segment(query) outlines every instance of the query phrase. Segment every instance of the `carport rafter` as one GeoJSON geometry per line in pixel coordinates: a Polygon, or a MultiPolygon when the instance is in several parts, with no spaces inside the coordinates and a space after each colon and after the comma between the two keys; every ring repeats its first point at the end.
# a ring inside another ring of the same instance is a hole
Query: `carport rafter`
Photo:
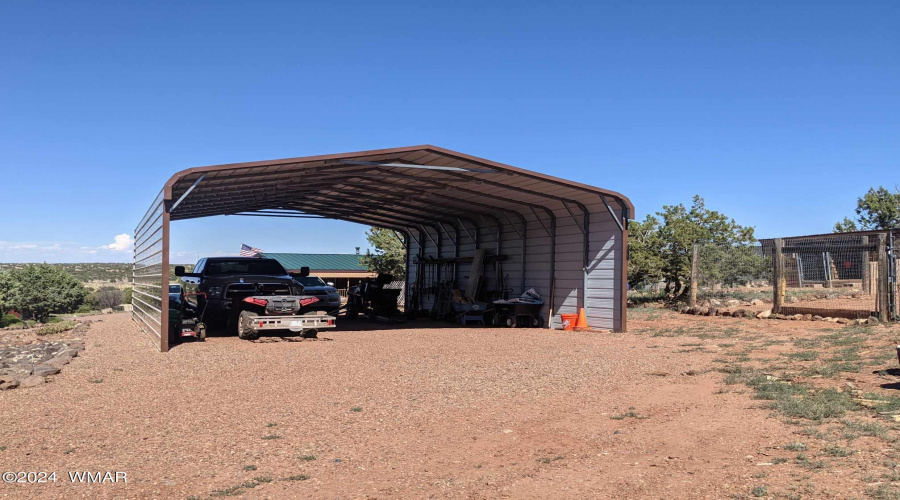
{"type": "MultiPolygon", "coordinates": [[[[423,180],[424,182],[428,182],[435,186],[446,187],[446,186],[436,181],[430,180],[423,180]]],[[[497,207],[481,204],[477,205],[493,210],[504,211],[507,209],[498,209],[497,207]]],[[[372,189],[376,189],[381,186],[368,183],[367,181],[361,179],[361,181],[372,189]]],[[[209,205],[215,206],[220,204],[212,200],[214,198],[205,196],[203,199],[210,199],[209,205]]],[[[251,198],[255,199],[259,197],[251,193],[247,194],[241,196],[245,198],[251,198]]],[[[260,203],[259,206],[267,206],[273,203],[280,203],[276,197],[274,202],[260,203]]],[[[272,191],[264,190],[264,194],[268,197],[270,196],[274,197],[278,194],[272,194],[272,191]]],[[[329,184],[323,183],[317,179],[317,183],[312,186],[327,186],[329,184]]],[[[405,189],[407,193],[413,193],[416,191],[409,189],[409,186],[405,186],[401,189],[405,189]]],[[[345,185],[344,189],[353,189],[353,185],[345,185]]],[[[190,216],[195,214],[179,214],[179,218],[186,215],[190,216]]],[[[196,204],[204,204],[202,200],[197,200],[196,204]]],[[[476,202],[469,201],[468,204],[476,204],[476,202]]],[[[445,199],[453,199],[444,196],[445,199]]],[[[304,191],[310,188],[306,187],[304,191]]],[[[395,190],[398,186],[394,186],[395,190]]],[[[315,191],[315,187],[311,188],[315,191]]]]}
{"type": "MultiPolygon", "coordinates": [[[[373,209],[373,214],[379,214],[390,217],[396,217],[401,220],[409,221],[413,221],[416,219],[409,219],[408,214],[401,211],[397,211],[391,208],[372,203],[365,203],[358,201],[354,201],[350,202],[344,201],[344,204],[364,209],[373,209]],[[389,212],[386,214],[381,214],[381,212],[389,212]]],[[[329,199],[323,194],[317,194],[308,198],[302,202],[289,202],[288,206],[299,206],[298,203],[311,202],[315,202],[320,205],[328,206],[327,203],[334,200],[329,199]],[[323,200],[318,198],[327,198],[323,200]]],[[[452,225],[452,219],[446,218],[438,212],[427,210],[423,213],[432,213],[435,221],[441,221],[452,225]]],[[[435,228],[432,224],[430,227],[435,228]]]]}
{"type": "MultiPolygon", "coordinates": [[[[312,187],[309,192],[310,198],[321,198],[326,196],[325,189],[321,189],[317,187],[312,187]]],[[[404,206],[410,209],[427,213],[430,211],[422,207],[414,206],[407,204],[392,202],[393,205],[404,206]]],[[[373,198],[364,191],[358,190],[352,186],[345,186],[345,188],[356,192],[355,196],[373,198]]],[[[474,212],[475,214],[491,218],[497,225],[498,231],[502,231],[501,226],[497,218],[483,212],[474,212]]],[[[379,190],[382,194],[382,196],[392,198],[392,192],[380,190],[380,186],[366,184],[369,188],[379,190]]],[[[447,209],[460,210],[460,207],[438,204],[430,201],[429,205],[440,207],[447,209]]],[[[469,202],[469,204],[473,204],[494,210],[497,210],[505,213],[506,209],[499,209],[475,202],[469,202]]],[[[369,208],[394,212],[385,208],[383,204],[374,204],[366,208],[369,208]]],[[[468,220],[475,228],[477,234],[479,227],[475,222],[467,217],[457,216],[458,219],[468,220]]],[[[512,212],[518,217],[524,221],[520,213],[512,212]]],[[[478,239],[476,233],[474,240],[477,249],[478,239]]],[[[405,192],[411,193],[412,191],[404,188],[405,192]]],[[[333,193],[338,197],[341,193],[333,193]]],[[[342,203],[347,204],[348,202],[342,200],[342,203]]],[[[280,201],[277,203],[285,203],[280,201]]],[[[433,210],[429,212],[435,213],[433,210]]]]}
{"type": "MultiPolygon", "coordinates": [[[[382,186],[367,184],[367,188],[376,190],[380,193],[378,197],[371,195],[369,191],[359,189],[354,186],[346,186],[346,189],[353,191],[355,197],[363,198],[374,201],[365,208],[380,209],[383,207],[392,207],[396,206],[424,213],[442,217],[446,216],[447,212],[436,211],[429,208],[418,206],[405,202],[397,201],[397,198],[404,199],[387,190],[380,189],[382,186]],[[380,203],[376,203],[384,199],[391,199],[390,204],[380,203]]],[[[445,210],[451,210],[451,218],[456,213],[455,217],[466,219],[474,224],[465,214],[488,215],[484,212],[474,212],[470,211],[466,212],[459,207],[429,202],[428,206],[441,208],[445,210]]],[[[310,194],[310,197],[330,197],[330,201],[335,201],[334,196],[341,196],[341,193],[326,189],[320,189],[315,192],[310,194]]],[[[425,203],[414,199],[414,203],[418,203],[425,204],[425,203]]]]}
{"type": "Polygon", "coordinates": [[[382,224],[395,224],[400,227],[417,227],[420,223],[414,219],[384,214],[372,214],[360,215],[356,210],[332,207],[325,204],[308,200],[302,203],[296,201],[293,205],[312,213],[318,210],[315,205],[322,205],[324,210],[337,212],[342,217],[326,216],[329,218],[345,220],[352,222],[363,220],[381,221],[382,224]],[[313,208],[308,207],[313,204],[313,208]]]}
{"type": "MultiPolygon", "coordinates": [[[[258,201],[253,207],[264,207],[281,204],[291,194],[303,194],[314,196],[318,193],[334,192],[335,188],[354,191],[356,196],[366,196],[367,192],[358,189],[351,184],[344,184],[337,186],[333,183],[319,181],[305,184],[303,188],[287,192],[275,193],[267,190],[262,192],[264,201],[258,201]]],[[[217,207],[223,204],[217,201],[218,196],[205,196],[193,202],[192,206],[201,209],[193,212],[183,210],[178,214],[178,218],[200,215],[208,215],[217,214],[225,210],[212,212],[201,210],[206,207],[217,207]]],[[[369,189],[373,189],[382,193],[382,199],[388,199],[395,200],[401,198],[391,191],[391,188],[381,189],[386,186],[362,181],[359,183],[366,185],[369,189]]],[[[232,198],[232,203],[236,205],[242,205],[254,200],[259,200],[260,196],[251,191],[232,198]]],[[[447,208],[452,208],[459,213],[471,213],[471,210],[467,212],[460,207],[453,207],[442,205],[447,208]]],[[[407,193],[415,193],[416,191],[404,187],[398,188],[407,193]]],[[[503,210],[487,205],[479,204],[477,205],[494,210],[503,210]]],[[[421,211],[424,207],[414,207],[407,204],[407,208],[421,211]]],[[[418,199],[413,201],[419,203],[418,199]]],[[[397,190],[396,185],[393,190],[397,190]]]]}
{"type": "MultiPolygon", "coordinates": [[[[612,197],[627,211],[631,205],[628,199],[618,193],[555,178],[546,175],[515,168],[515,174],[542,182],[546,182],[592,194],[608,195],[612,197]]],[[[482,165],[490,166],[493,162],[486,162],[485,160],[460,153],[441,149],[434,152],[436,155],[451,158],[457,161],[467,162],[482,165]]]]}
{"type": "MultiPolygon", "coordinates": [[[[347,178],[349,173],[361,177],[393,178],[400,179],[410,179],[411,177],[407,175],[376,171],[372,168],[361,168],[356,166],[336,164],[338,165],[321,165],[301,167],[287,171],[278,171],[277,175],[269,172],[257,172],[240,175],[240,177],[265,177],[265,179],[244,181],[240,185],[245,189],[249,186],[260,189],[283,186],[293,184],[306,184],[305,177],[313,177],[317,180],[324,180],[338,178],[347,178]]],[[[234,185],[228,182],[239,176],[218,176],[205,178],[200,191],[204,194],[222,192],[226,192],[234,185]]],[[[454,182],[465,183],[471,181],[467,179],[457,179],[444,179],[445,182],[454,182]]],[[[423,179],[432,178],[423,175],[423,179]]]]}

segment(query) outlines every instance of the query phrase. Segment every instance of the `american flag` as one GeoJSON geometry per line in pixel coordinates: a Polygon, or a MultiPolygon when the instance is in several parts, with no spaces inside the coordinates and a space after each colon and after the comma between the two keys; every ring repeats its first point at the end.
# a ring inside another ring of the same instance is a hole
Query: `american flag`
{"type": "Polygon", "coordinates": [[[241,244],[241,249],[239,255],[243,257],[256,257],[260,253],[264,253],[261,249],[249,246],[245,244],[241,244]]]}

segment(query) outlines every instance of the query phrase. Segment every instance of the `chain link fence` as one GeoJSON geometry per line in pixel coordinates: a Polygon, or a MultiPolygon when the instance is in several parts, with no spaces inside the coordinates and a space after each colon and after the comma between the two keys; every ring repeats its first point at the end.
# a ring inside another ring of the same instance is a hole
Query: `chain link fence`
{"type": "Polygon", "coordinates": [[[788,238],[781,240],[772,240],[771,247],[775,252],[780,241],[780,254],[782,259],[784,295],[780,310],[784,314],[813,314],[836,317],[859,317],[878,316],[885,304],[879,304],[879,283],[888,271],[879,267],[879,255],[886,253],[886,242],[882,239],[859,235],[835,235],[822,237],[788,238]]]}
{"type": "Polygon", "coordinates": [[[397,306],[398,310],[403,311],[405,310],[405,302],[406,282],[403,280],[396,280],[384,286],[384,289],[397,289],[402,291],[398,296],[397,301],[397,306]]]}

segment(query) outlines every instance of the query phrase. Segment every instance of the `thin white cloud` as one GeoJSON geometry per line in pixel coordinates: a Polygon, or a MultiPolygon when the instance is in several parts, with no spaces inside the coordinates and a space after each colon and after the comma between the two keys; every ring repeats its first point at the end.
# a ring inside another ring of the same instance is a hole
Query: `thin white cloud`
{"type": "Polygon", "coordinates": [[[114,236],[113,243],[101,246],[88,246],[71,241],[6,241],[0,240],[0,262],[117,262],[130,260],[130,253],[133,243],[131,236],[127,234],[114,236]]]}
{"type": "Polygon", "coordinates": [[[0,251],[23,250],[34,249],[38,248],[38,245],[34,243],[16,242],[4,241],[0,241],[0,251]]]}
{"type": "MultiPolygon", "coordinates": [[[[115,236],[112,243],[100,246],[89,246],[84,242],[62,241],[58,242],[48,241],[8,241],[0,240],[0,263],[12,262],[16,263],[35,262],[66,262],[70,263],[85,262],[131,262],[131,252],[134,242],[130,234],[121,234],[115,236]]],[[[178,264],[192,264],[202,257],[236,256],[238,252],[218,250],[198,250],[200,251],[173,250],[170,255],[170,262],[178,264]]]]}

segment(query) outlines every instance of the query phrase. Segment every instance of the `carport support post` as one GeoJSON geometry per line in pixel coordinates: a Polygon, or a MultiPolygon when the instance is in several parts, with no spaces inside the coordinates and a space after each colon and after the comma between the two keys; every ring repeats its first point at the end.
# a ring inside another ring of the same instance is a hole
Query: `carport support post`
{"type": "Polygon", "coordinates": [[[783,246],[783,240],[779,238],[774,240],[773,267],[774,265],[773,280],[773,306],[772,311],[775,315],[781,313],[783,306],[785,290],[785,286],[783,246]]]}
{"type": "Polygon", "coordinates": [[[878,235],[877,251],[878,259],[878,272],[876,308],[879,319],[883,322],[889,321],[890,300],[889,289],[890,283],[887,253],[886,238],[886,234],[882,233],[878,235]]]}
{"type": "Polygon", "coordinates": [[[694,242],[692,252],[690,281],[689,306],[692,307],[696,307],[697,303],[697,296],[699,276],[699,251],[700,245],[694,242]]]}
{"type": "MultiPolygon", "coordinates": [[[[410,244],[411,238],[409,233],[403,233],[403,242],[405,254],[404,267],[404,283],[403,287],[404,313],[408,312],[410,305],[410,293],[411,285],[409,281],[409,276],[411,264],[410,259],[410,244]]],[[[348,281],[348,290],[349,288],[349,279],[348,281]]],[[[409,231],[407,227],[406,231],[409,231]]]]}
{"type": "Polygon", "coordinates": [[[621,332],[627,332],[627,313],[628,269],[629,249],[628,242],[629,237],[628,224],[629,218],[627,205],[620,202],[622,207],[622,220],[623,224],[622,228],[622,275],[620,292],[622,295],[620,302],[621,328],[621,332]]]}
{"type": "MultiPolygon", "coordinates": [[[[454,226],[454,258],[459,258],[459,249],[460,233],[459,228],[454,226]]],[[[455,287],[458,281],[458,262],[453,262],[453,286],[455,287]]]]}
{"type": "Polygon", "coordinates": [[[552,328],[552,319],[555,312],[555,300],[556,288],[555,277],[556,255],[556,218],[552,211],[547,210],[547,212],[550,216],[550,268],[549,272],[550,278],[550,290],[549,317],[547,321],[548,328],[552,328]]]}
{"type": "Polygon", "coordinates": [[[583,212],[583,235],[584,239],[583,248],[583,302],[582,306],[585,310],[586,314],[589,308],[588,295],[587,297],[588,289],[590,259],[589,255],[590,251],[590,243],[589,239],[590,235],[590,224],[589,213],[583,205],[579,204],[583,212]]]}
{"type": "Polygon", "coordinates": [[[421,229],[413,227],[412,229],[419,233],[417,239],[412,236],[412,231],[410,231],[410,238],[416,241],[417,245],[416,272],[416,280],[412,287],[411,294],[411,311],[418,312],[421,306],[422,300],[421,296],[423,279],[422,272],[422,262],[424,258],[424,236],[421,229]]]}

